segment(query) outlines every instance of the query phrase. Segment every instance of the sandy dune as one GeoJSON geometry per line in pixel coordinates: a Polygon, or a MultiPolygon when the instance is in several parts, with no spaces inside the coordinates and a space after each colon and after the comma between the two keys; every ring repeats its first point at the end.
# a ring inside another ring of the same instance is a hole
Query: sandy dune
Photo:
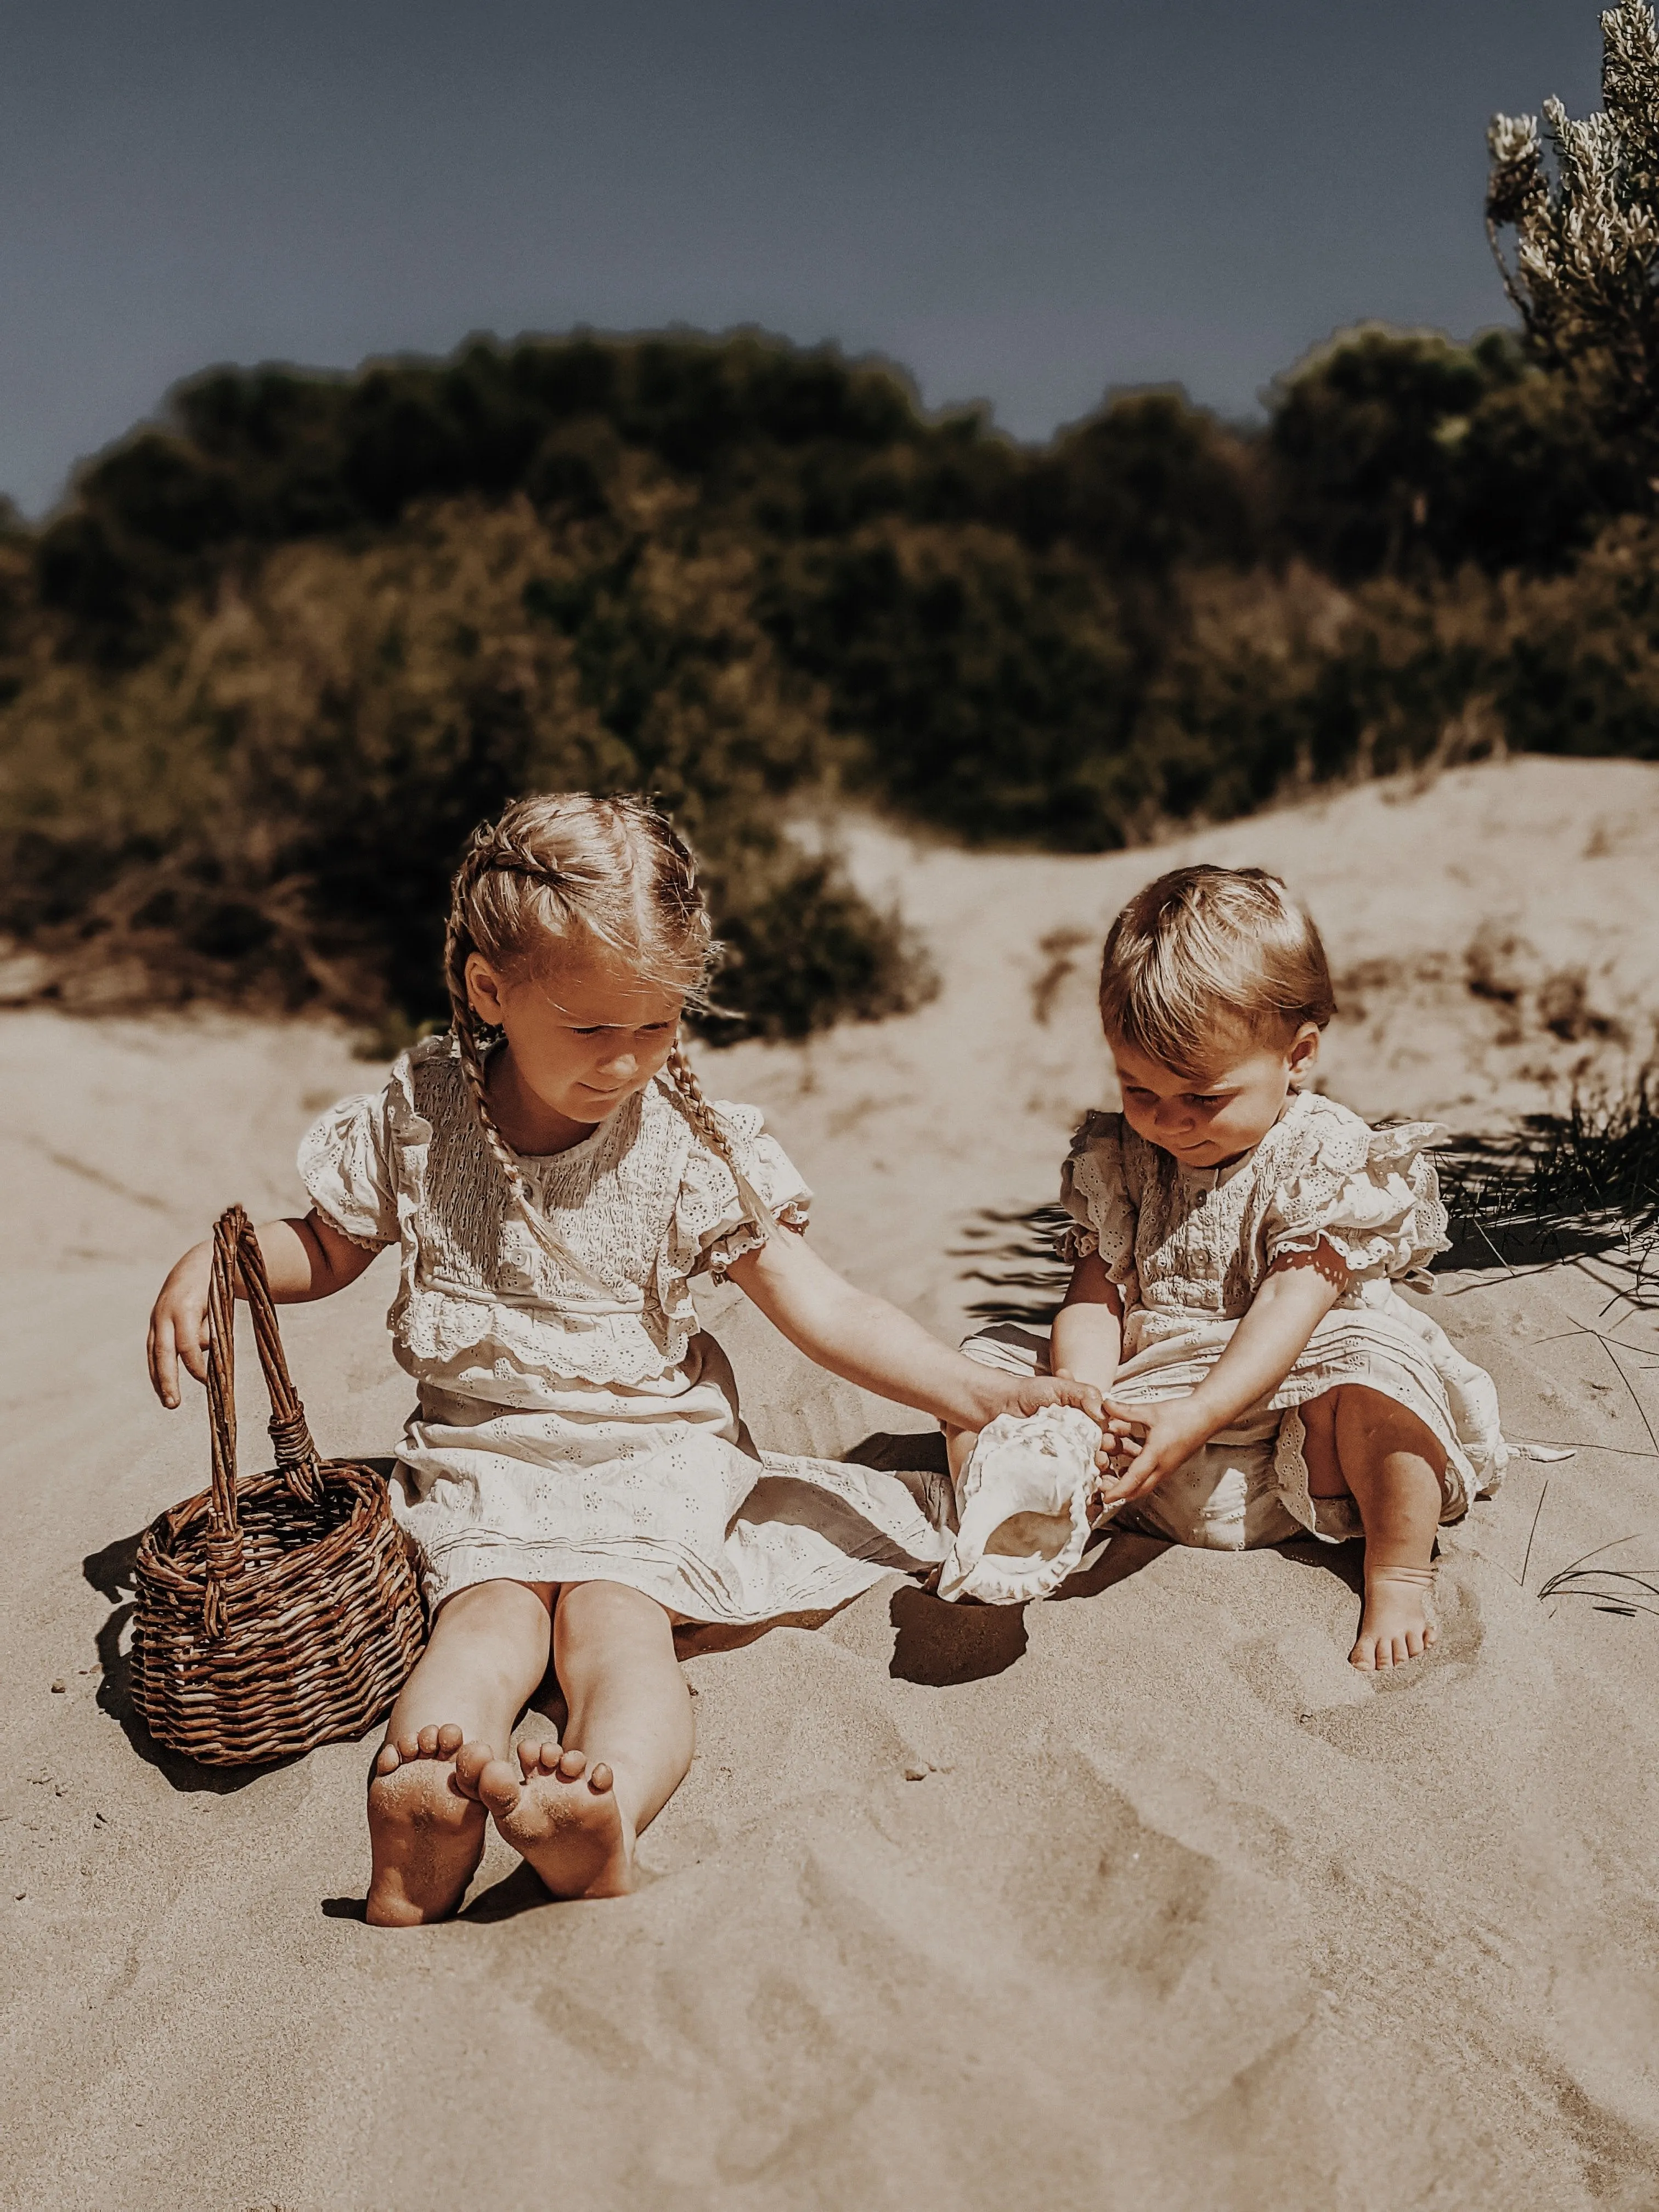
{"type": "MultiPolygon", "coordinates": [[[[1024,1612],[949,1608],[896,1578],[818,1629],[777,1628],[738,1650],[694,1651],[701,1747],[690,1778],[647,1839],[647,1886],[625,1903],[551,1907],[494,1844],[459,1923],[396,1937],[362,1926],[364,1747],[342,1745],[252,1779],[181,1771],[132,1724],[122,1655],[132,1538],[160,1508],[206,1480],[203,1409],[162,1415],[142,1376],[142,1322],[161,1270],[232,1195],[265,1212],[295,1203],[294,1140],[317,1105],[376,1079],[331,1030],[204,1019],[94,1024],[27,1010],[3,1015],[5,1527],[0,1646],[11,1718],[0,1802],[6,2136],[0,2203],[49,2212],[351,2212],[586,2202],[718,2208],[1054,2205],[1164,2212],[1647,2209],[1659,2201],[1659,1620],[1537,1595],[1545,1577],[1597,1546],[1659,1568],[1659,1329],[1605,1264],[1446,1279],[1440,1318],[1497,1376],[1513,1437],[1577,1447],[1571,1460],[1525,1463],[1445,1544],[1437,1654],[1376,1685],[1346,1668],[1358,1559],[1305,1547],[1229,1560],[1122,1537],[1056,1601],[1024,1612]]],[[[1648,1053],[1659,994],[1659,769],[1531,761],[1460,772],[1420,790],[1382,786],[1183,840],[1176,854],[1276,865],[1312,902],[1358,1004],[1330,1037],[1328,1085],[1358,1106],[1490,1126],[1648,1053]]],[[[860,830],[853,860],[928,936],[945,988],[920,1015],[793,1048],[703,1054],[716,1092],[759,1099],[819,1190],[817,1239],[832,1259],[950,1331],[975,1291],[958,1257],[976,1211],[1044,1199],[1076,1112],[1109,1097],[1088,972],[1109,913],[1167,854],[1073,861],[919,850],[860,830]]],[[[292,1360],[325,1448],[386,1450],[408,1395],[384,1347],[385,1260],[344,1299],[285,1319],[292,1360]]],[[[804,1370],[730,1291],[709,1299],[763,1442],[845,1449],[871,1430],[921,1424],[804,1370]]]]}

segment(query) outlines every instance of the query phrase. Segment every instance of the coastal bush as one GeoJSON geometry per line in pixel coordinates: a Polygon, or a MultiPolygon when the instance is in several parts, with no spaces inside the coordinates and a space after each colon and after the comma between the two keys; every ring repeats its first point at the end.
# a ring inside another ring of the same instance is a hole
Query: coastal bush
{"type": "Polygon", "coordinates": [[[743,1030],[797,1034],[847,1014],[875,1014],[909,1002],[903,946],[828,864],[799,853],[780,831],[776,801],[832,759],[808,696],[749,614],[747,551],[707,544],[693,555],[607,529],[556,536],[521,499],[498,507],[442,504],[372,550],[301,543],[271,556],[250,580],[176,608],[165,647],[133,669],[91,671],[43,653],[15,702],[0,793],[9,849],[0,924],[78,963],[128,975],[134,989],[174,998],[221,991],[288,1006],[313,1000],[395,1026],[441,1015],[441,936],[448,877],[468,831],[514,793],[534,787],[648,788],[674,813],[702,854],[719,928],[740,952],[719,992],[743,1030]],[[812,963],[789,977],[763,957],[769,917],[823,943],[812,963]]]}
{"type": "Polygon", "coordinates": [[[1659,453],[1652,429],[1659,329],[1659,31],[1640,0],[1606,17],[1607,115],[1577,125],[1552,106],[1553,169],[1531,118],[1495,124],[1489,225],[1518,241],[1508,276],[1522,327],[1469,343],[1370,325],[1340,334],[1278,380],[1261,429],[1227,426],[1170,389],[1115,392],[1041,448],[1014,444],[975,407],[929,416],[891,367],[749,336],[471,342],[450,360],[373,362],[354,375],[222,368],[179,387],[161,416],[84,467],[59,511],[34,530],[0,502],[0,929],[46,957],[21,968],[71,999],[212,995],[337,1007],[390,1037],[443,1014],[436,934],[447,879],[471,825],[521,790],[563,785],[654,792],[699,848],[727,960],[708,1019],[717,1034],[784,1036],[915,1003],[930,982],[916,949],[790,821],[849,795],[966,840],[1097,851],[1353,776],[1448,764],[1511,749],[1659,757],[1659,453]]]}

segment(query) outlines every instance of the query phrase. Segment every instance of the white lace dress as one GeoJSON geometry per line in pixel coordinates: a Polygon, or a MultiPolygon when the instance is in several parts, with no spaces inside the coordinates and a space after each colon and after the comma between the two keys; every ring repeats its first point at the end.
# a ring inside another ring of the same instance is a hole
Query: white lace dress
{"type": "MultiPolygon", "coordinates": [[[[1275,1543],[1306,1531],[1333,1541],[1361,1533],[1352,1499],[1310,1497],[1299,1407],[1342,1383],[1364,1383],[1413,1410],[1444,1449],[1443,1521],[1459,1519],[1474,1497],[1495,1492],[1507,1462],[1492,1382],[1395,1288],[1444,1247],[1445,1215],[1427,1147],[1438,1133],[1431,1123],[1372,1129],[1350,1109],[1316,1094],[1297,1094],[1254,1152],[1221,1170],[1193,1170],[1136,1135],[1116,1113],[1087,1116],[1062,1170],[1061,1200],[1072,1221],[1058,1239],[1061,1256],[1073,1261],[1097,1251],[1125,1303],[1123,1356],[1112,1395],[1138,1403],[1189,1395],[1212,1369],[1275,1260],[1328,1243],[1348,1267],[1348,1285],[1279,1388],[1140,1502],[1140,1517],[1176,1540],[1227,1550],[1275,1543]]],[[[989,1364],[1047,1370],[1046,1336],[1007,1324],[982,1333],[963,1348],[989,1364]]]]}
{"type": "MultiPolygon", "coordinates": [[[[839,1605],[891,1571],[934,1565],[944,1554],[949,1502],[943,1479],[757,1452],[739,1418],[731,1370],[717,1344],[700,1330],[689,1284],[699,1272],[719,1273],[762,1242],[726,1164],[696,1137],[666,1082],[659,1079],[565,1152],[518,1163],[560,1249],[556,1256],[525,1222],[486,1144],[448,1036],[425,1042],[398,1061],[380,1093],[346,1100],[324,1113],[301,1144],[299,1170],[320,1216],[357,1244],[399,1248],[399,1280],[388,1317],[396,1357],[419,1385],[391,1490],[392,1510],[418,1550],[429,1606],[478,1581],[617,1581],[643,1590],[681,1619],[737,1624],[839,1605]]],[[[811,1194],[752,1106],[718,1104],[744,1173],[782,1221],[804,1226],[811,1194]]]]}

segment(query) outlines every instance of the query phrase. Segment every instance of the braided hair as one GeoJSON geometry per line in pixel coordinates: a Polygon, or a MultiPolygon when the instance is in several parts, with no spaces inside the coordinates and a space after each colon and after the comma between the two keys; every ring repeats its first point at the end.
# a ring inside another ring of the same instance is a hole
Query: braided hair
{"type": "MultiPolygon", "coordinates": [[[[477,1015],[467,988],[466,963],[474,952],[503,972],[533,963],[550,939],[603,946],[622,957],[642,978],[695,1000],[704,988],[714,947],[693,855],[664,815],[643,798],[557,793],[520,799],[474,833],[453,880],[443,957],[456,1055],[485,1140],[524,1218],[544,1243],[552,1244],[551,1231],[533,1201],[488,1102],[486,1055],[501,1035],[477,1015]]],[[[763,1234],[775,1225],[771,1212],[740,1170],[729,1135],[708,1102],[678,1036],[664,1067],[675,1099],[698,1138],[726,1164],[763,1234]]]]}

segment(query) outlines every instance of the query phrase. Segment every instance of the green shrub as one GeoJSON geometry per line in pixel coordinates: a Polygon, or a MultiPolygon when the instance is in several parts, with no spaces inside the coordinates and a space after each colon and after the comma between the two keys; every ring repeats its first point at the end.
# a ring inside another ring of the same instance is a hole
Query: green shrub
{"type": "MultiPolygon", "coordinates": [[[[819,866],[796,857],[778,828],[777,801],[827,769],[834,752],[808,696],[748,612],[749,555],[732,545],[677,554],[635,528],[555,532],[521,502],[441,506],[368,551],[302,543],[270,557],[245,586],[178,609],[166,647],[130,671],[93,670],[43,654],[10,714],[0,804],[7,844],[0,925],[47,944],[70,962],[119,963],[163,996],[228,992],[290,1006],[314,999],[371,1020],[416,1023],[443,1012],[439,958],[448,878],[468,831],[515,793],[532,788],[650,789],[672,811],[704,856],[717,921],[763,975],[768,912],[823,915],[835,937],[821,1008],[805,1005],[797,977],[776,1017],[792,1035],[848,1012],[905,1002],[904,957],[889,924],[819,866]]],[[[762,985],[743,992],[745,1018],[768,1029],[762,985]]]]}
{"type": "Polygon", "coordinates": [[[653,791],[697,845],[731,963],[718,988],[732,1033],[797,1036],[820,1022],[914,1003],[927,976],[902,932],[787,835],[790,814],[847,791],[966,840],[1091,852],[1265,805],[1324,781],[1511,748],[1654,756],[1659,710],[1659,536],[1644,519],[1646,476],[1565,374],[1541,373],[1503,337],[1473,345],[1372,329],[1348,334],[1282,382],[1264,434],[1234,431],[1169,391],[1115,394],[1041,450],[1015,446],[972,409],[930,418],[896,371],[752,337],[471,343],[449,362],[374,364],[356,376],[220,370],[180,388],[162,419],[90,465],[61,512],[37,532],[0,508],[0,928],[53,954],[70,988],[96,969],[103,992],[326,1003],[393,1033],[443,1013],[436,960],[447,878],[470,828],[520,790],[570,786],[653,791]]]}

